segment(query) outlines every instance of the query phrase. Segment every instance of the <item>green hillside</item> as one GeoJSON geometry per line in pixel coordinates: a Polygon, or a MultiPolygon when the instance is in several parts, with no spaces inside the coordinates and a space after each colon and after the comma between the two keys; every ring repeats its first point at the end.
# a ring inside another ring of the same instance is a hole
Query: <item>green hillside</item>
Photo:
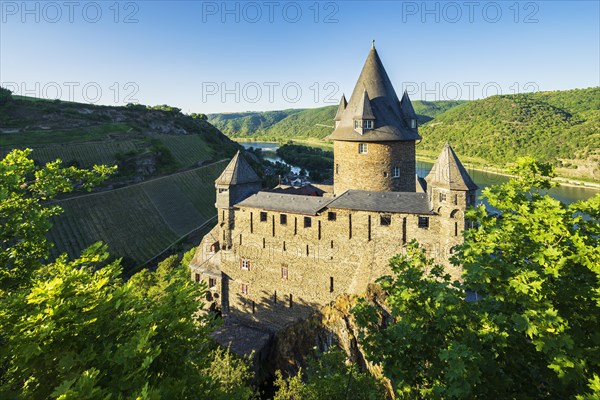
{"type": "MultiPolygon", "coordinates": [[[[248,138],[272,141],[282,141],[293,138],[298,139],[307,139],[311,138],[321,139],[330,134],[333,128],[333,120],[338,106],[328,106],[314,109],[295,109],[279,111],[244,113],[218,114],[208,114],[208,121],[213,124],[225,134],[233,138],[248,138]]],[[[456,106],[464,103],[464,101],[413,101],[415,110],[419,116],[420,124],[431,120],[441,113],[456,106]]]]}
{"type": "Polygon", "coordinates": [[[190,116],[182,114],[178,109],[163,106],[150,108],[138,105],[123,107],[98,106],[60,101],[52,101],[17,96],[0,107],[1,157],[14,148],[33,148],[32,157],[38,162],[43,163],[60,158],[66,163],[87,167],[97,164],[119,164],[119,181],[137,181],[197,166],[231,156],[238,146],[224,136],[202,116],[190,116]]]}
{"type": "Polygon", "coordinates": [[[217,214],[214,208],[215,196],[214,181],[227,164],[226,160],[206,166],[119,189],[71,198],[57,202],[66,212],[53,220],[54,225],[49,234],[51,240],[56,243],[55,254],[66,252],[73,257],[98,240],[108,244],[110,253],[116,256],[126,256],[129,265],[138,266],[159,253],[171,244],[187,234],[197,229],[217,214]]]}
{"type": "Polygon", "coordinates": [[[469,156],[482,160],[489,164],[502,167],[523,155],[532,155],[541,160],[552,162],[561,175],[596,180],[600,180],[600,87],[567,91],[495,96],[467,103],[451,109],[441,114],[420,128],[420,133],[423,138],[420,148],[434,155],[446,141],[450,141],[456,151],[462,155],[469,156]]]}

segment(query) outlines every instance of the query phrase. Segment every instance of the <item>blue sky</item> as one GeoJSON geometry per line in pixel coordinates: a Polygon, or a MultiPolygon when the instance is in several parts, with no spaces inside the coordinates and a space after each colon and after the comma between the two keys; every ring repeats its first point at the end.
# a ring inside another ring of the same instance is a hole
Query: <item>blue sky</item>
{"type": "Polygon", "coordinates": [[[260,1],[252,2],[192,1],[139,1],[118,2],[112,1],[39,2],[1,1],[0,83],[20,94],[113,105],[135,102],[152,105],[165,103],[182,108],[184,112],[222,112],[313,107],[337,103],[342,93],[350,95],[373,39],[397,92],[408,89],[412,99],[443,100],[480,98],[499,93],[580,88],[600,85],[600,10],[598,1],[449,1],[436,2],[408,1],[260,1]]]}

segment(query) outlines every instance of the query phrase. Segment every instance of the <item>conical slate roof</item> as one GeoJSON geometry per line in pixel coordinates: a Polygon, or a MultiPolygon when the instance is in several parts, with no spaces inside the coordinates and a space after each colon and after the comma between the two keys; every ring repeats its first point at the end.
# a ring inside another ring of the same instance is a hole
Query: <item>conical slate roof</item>
{"type": "Polygon", "coordinates": [[[417,119],[417,116],[415,112],[411,102],[408,94],[406,90],[405,90],[402,98],[400,102],[400,107],[402,111],[405,118],[410,119],[417,119]]]}
{"type": "Polygon", "coordinates": [[[414,141],[422,138],[413,130],[409,129],[401,109],[399,100],[374,46],[370,51],[346,108],[342,115],[338,126],[329,138],[335,140],[358,141],[414,141]],[[374,129],[365,131],[362,135],[354,130],[354,120],[356,115],[360,115],[366,91],[368,95],[374,120],[374,129]]]}
{"type": "Polygon", "coordinates": [[[473,181],[448,142],[447,141],[436,162],[432,168],[426,179],[428,190],[432,186],[442,187],[453,190],[460,190],[464,191],[477,189],[478,187],[473,181]]]}
{"type": "Polygon", "coordinates": [[[346,108],[348,104],[344,94],[342,97],[339,104],[338,109],[334,118],[334,121],[338,121],[341,120],[342,115],[346,108]]]}
{"type": "Polygon", "coordinates": [[[368,94],[366,90],[364,90],[363,95],[358,105],[357,112],[354,117],[358,119],[365,120],[370,120],[375,119],[368,94]]]}
{"type": "Polygon", "coordinates": [[[227,166],[220,176],[216,179],[215,183],[218,185],[230,185],[258,182],[262,181],[246,160],[241,154],[239,150],[227,166]]]}

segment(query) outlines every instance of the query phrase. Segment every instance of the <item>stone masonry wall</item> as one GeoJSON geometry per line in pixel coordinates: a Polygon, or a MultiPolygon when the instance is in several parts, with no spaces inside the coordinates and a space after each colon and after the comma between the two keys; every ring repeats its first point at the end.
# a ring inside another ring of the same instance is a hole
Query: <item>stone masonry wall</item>
{"type": "MultiPolygon", "coordinates": [[[[454,226],[438,216],[429,216],[429,228],[418,228],[418,215],[406,214],[391,214],[391,224],[387,226],[380,225],[382,213],[330,209],[317,216],[310,216],[311,227],[304,227],[304,215],[286,214],[286,223],[282,225],[281,212],[267,212],[267,221],[260,222],[260,209],[235,209],[235,225],[232,231],[232,249],[221,251],[221,270],[223,274],[223,312],[281,327],[312,312],[316,309],[332,302],[340,293],[363,294],[369,283],[375,281],[378,277],[389,273],[388,262],[391,257],[403,251],[403,244],[415,238],[428,250],[428,256],[437,258],[439,262],[446,262],[451,247],[463,240],[461,235],[441,241],[454,226]],[[242,258],[249,261],[249,270],[242,269],[242,258]],[[329,220],[328,212],[335,212],[335,221],[329,220]]],[[[458,278],[458,271],[448,270],[453,275],[458,278]]]]}
{"type": "Polygon", "coordinates": [[[367,154],[359,154],[359,142],[338,141],[334,141],[334,193],[338,195],[349,189],[375,191],[396,191],[415,192],[415,177],[416,173],[415,160],[415,141],[399,142],[360,142],[367,145],[367,154]],[[400,177],[393,178],[393,170],[396,166],[400,168],[400,177]]]}

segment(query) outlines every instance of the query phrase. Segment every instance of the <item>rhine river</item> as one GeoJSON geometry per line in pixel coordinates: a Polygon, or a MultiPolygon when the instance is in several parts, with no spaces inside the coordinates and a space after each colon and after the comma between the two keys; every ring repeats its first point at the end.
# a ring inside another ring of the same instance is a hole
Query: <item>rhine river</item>
{"type": "MultiPolygon", "coordinates": [[[[576,201],[589,199],[600,192],[598,189],[567,186],[560,186],[550,190],[549,194],[564,203],[569,204],[576,201]]],[[[478,196],[479,197],[483,188],[491,185],[504,183],[510,179],[509,177],[491,172],[475,169],[465,166],[471,177],[479,187],[478,196]]],[[[279,143],[262,142],[240,142],[240,144],[246,148],[252,147],[261,149],[264,153],[266,159],[275,162],[275,161],[284,162],[275,152],[279,146],[279,143]]],[[[422,177],[426,176],[432,168],[432,163],[417,160],[417,174],[422,177]]],[[[291,165],[293,173],[298,173],[300,168],[291,165]]]]}

